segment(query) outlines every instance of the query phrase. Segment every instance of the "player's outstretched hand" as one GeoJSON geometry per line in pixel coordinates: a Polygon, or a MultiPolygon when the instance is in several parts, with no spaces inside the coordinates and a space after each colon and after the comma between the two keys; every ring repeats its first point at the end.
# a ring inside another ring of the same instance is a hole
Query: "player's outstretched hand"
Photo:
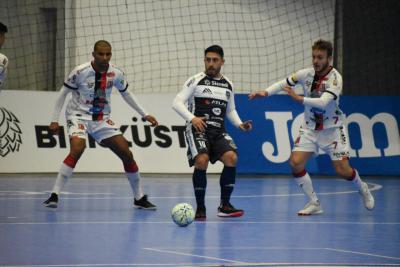
{"type": "Polygon", "coordinates": [[[290,87],[289,86],[285,86],[284,88],[283,86],[283,91],[284,91],[294,100],[300,103],[304,102],[303,101],[303,97],[296,94],[294,90],[290,87]]]}
{"type": "Polygon", "coordinates": [[[248,96],[248,100],[252,100],[252,99],[261,97],[265,97],[269,94],[265,91],[260,91],[258,92],[254,92],[249,94],[248,96]]]}
{"type": "Polygon", "coordinates": [[[243,131],[248,131],[252,130],[252,126],[253,122],[252,120],[248,120],[239,125],[239,128],[243,131]]]}
{"type": "Polygon", "coordinates": [[[60,128],[58,122],[51,122],[51,124],[49,126],[50,131],[54,134],[58,135],[59,134],[59,130],[60,128]]]}
{"type": "Polygon", "coordinates": [[[151,123],[151,127],[152,125],[153,127],[158,125],[158,122],[154,116],[150,115],[147,115],[143,117],[143,119],[151,123]]]}
{"type": "Polygon", "coordinates": [[[191,122],[193,126],[197,131],[201,132],[205,132],[205,130],[207,127],[207,125],[205,121],[204,122],[205,118],[206,117],[194,117],[191,122]]]}

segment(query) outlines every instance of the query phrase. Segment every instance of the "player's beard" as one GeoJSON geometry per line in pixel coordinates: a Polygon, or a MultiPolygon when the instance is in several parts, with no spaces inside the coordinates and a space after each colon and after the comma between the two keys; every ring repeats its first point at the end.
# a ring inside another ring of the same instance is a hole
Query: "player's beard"
{"type": "Polygon", "coordinates": [[[216,78],[219,76],[220,72],[220,69],[222,68],[209,68],[207,69],[206,70],[206,74],[211,77],[216,78]]]}
{"type": "Polygon", "coordinates": [[[327,64],[321,65],[323,66],[319,69],[321,70],[317,70],[315,65],[314,64],[314,69],[317,75],[324,74],[326,72],[330,65],[329,66],[329,62],[325,63],[327,64]]]}
{"type": "Polygon", "coordinates": [[[109,63],[107,62],[96,62],[96,66],[98,70],[98,71],[103,72],[107,71],[109,66],[109,63]]]}

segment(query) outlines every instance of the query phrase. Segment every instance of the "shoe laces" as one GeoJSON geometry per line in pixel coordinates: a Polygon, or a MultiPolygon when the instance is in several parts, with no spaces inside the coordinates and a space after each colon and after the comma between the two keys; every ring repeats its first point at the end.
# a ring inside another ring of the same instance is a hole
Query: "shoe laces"
{"type": "Polygon", "coordinates": [[[221,204],[220,206],[222,209],[227,210],[235,210],[235,209],[232,204],[228,202],[229,203],[221,204]]]}

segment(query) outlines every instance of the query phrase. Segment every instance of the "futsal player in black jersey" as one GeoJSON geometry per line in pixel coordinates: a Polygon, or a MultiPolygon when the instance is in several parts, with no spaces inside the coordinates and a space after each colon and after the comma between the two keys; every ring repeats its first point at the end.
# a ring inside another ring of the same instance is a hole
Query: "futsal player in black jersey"
{"type": "Polygon", "coordinates": [[[221,200],[217,215],[221,217],[239,217],[243,215],[244,211],[240,209],[236,209],[230,202],[230,198],[234,188],[236,174],[237,152],[237,148],[233,140],[226,131],[225,126],[225,118],[227,117],[232,124],[243,131],[248,131],[252,129],[252,121],[248,121],[242,122],[235,108],[234,95],[234,89],[231,81],[225,76],[221,74],[221,68],[224,64],[224,53],[222,47],[217,45],[213,45],[205,49],[204,57],[205,70],[191,77],[184,83],[183,88],[176,96],[173,103],[173,109],[182,117],[186,120],[187,129],[185,133],[188,146],[188,157],[190,166],[194,166],[194,170],[192,178],[197,206],[195,220],[206,220],[205,194],[207,183],[206,172],[209,162],[214,163],[219,160],[225,165],[220,177],[221,195],[221,200]]]}

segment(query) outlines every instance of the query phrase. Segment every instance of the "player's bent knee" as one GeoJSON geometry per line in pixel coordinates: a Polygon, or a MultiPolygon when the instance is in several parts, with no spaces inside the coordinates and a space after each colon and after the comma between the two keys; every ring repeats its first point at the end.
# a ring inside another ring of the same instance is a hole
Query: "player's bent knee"
{"type": "Polygon", "coordinates": [[[227,151],[223,156],[223,161],[225,165],[230,166],[236,166],[237,161],[238,159],[237,154],[233,151],[227,151]]]}
{"type": "Polygon", "coordinates": [[[200,169],[206,169],[208,167],[209,159],[208,155],[206,154],[200,154],[196,156],[195,161],[195,168],[200,169]]]}
{"type": "Polygon", "coordinates": [[[304,169],[304,165],[301,161],[296,159],[292,157],[291,156],[289,163],[292,170],[296,172],[301,171],[304,169]]]}

